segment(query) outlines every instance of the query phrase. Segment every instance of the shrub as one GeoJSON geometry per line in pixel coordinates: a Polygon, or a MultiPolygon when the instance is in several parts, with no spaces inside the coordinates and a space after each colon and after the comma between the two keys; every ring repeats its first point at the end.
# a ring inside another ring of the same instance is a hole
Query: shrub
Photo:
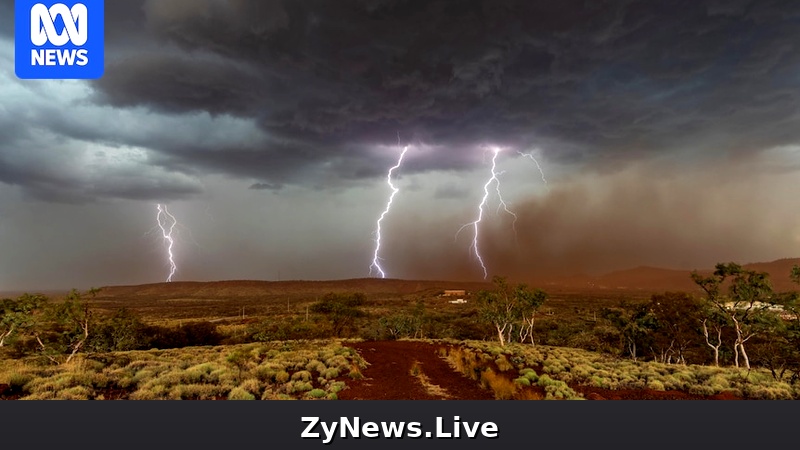
{"type": "Polygon", "coordinates": [[[503,372],[511,370],[515,369],[514,368],[514,367],[508,360],[505,356],[506,355],[501,355],[496,358],[495,362],[499,370],[503,372]]]}
{"type": "Polygon", "coordinates": [[[306,364],[305,369],[310,372],[313,372],[322,373],[327,369],[324,363],[316,359],[313,359],[306,364]]]}
{"type": "Polygon", "coordinates": [[[250,378],[242,382],[239,386],[241,388],[256,395],[260,393],[261,389],[260,381],[254,378],[250,378]]]}
{"type": "Polygon", "coordinates": [[[291,375],[291,380],[294,381],[299,380],[304,381],[306,382],[311,380],[312,379],[312,375],[309,371],[303,370],[301,371],[295,372],[295,373],[291,375]]]}
{"type": "Polygon", "coordinates": [[[492,390],[497,400],[504,400],[513,399],[517,389],[517,385],[513,382],[503,376],[503,375],[494,373],[491,369],[485,370],[482,375],[482,384],[492,390]]]}
{"type": "Polygon", "coordinates": [[[330,383],[328,387],[328,390],[333,393],[337,393],[346,388],[346,384],[344,382],[338,381],[336,382],[330,383]]]}
{"type": "Polygon", "coordinates": [[[228,396],[228,400],[255,400],[255,396],[246,390],[240,387],[236,387],[230,392],[228,396]]]}
{"type": "Polygon", "coordinates": [[[311,398],[317,399],[322,398],[326,396],[326,392],[324,390],[320,389],[313,389],[306,394],[306,395],[311,398]]]}
{"type": "Polygon", "coordinates": [[[293,383],[287,384],[287,388],[291,392],[301,392],[310,391],[314,388],[310,382],[298,381],[294,381],[293,383]]]}
{"type": "Polygon", "coordinates": [[[17,391],[23,391],[26,384],[32,380],[33,376],[29,374],[14,372],[8,378],[8,384],[11,389],[17,391]]]}
{"type": "Polygon", "coordinates": [[[521,386],[531,386],[531,380],[525,377],[519,377],[514,380],[514,384],[515,383],[521,386]]]}
{"type": "Polygon", "coordinates": [[[85,400],[89,399],[91,395],[91,391],[87,388],[83,386],[76,386],[58,392],[55,398],[63,400],[85,400]]]}
{"type": "Polygon", "coordinates": [[[339,377],[340,373],[338,368],[329,368],[325,370],[323,374],[324,378],[328,380],[333,379],[339,377]]]}

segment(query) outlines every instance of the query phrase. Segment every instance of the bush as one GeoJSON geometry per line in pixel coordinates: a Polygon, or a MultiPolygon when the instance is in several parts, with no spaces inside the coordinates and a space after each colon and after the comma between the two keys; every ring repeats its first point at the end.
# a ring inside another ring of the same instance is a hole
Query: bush
{"type": "Polygon", "coordinates": [[[236,387],[230,392],[228,396],[228,400],[255,400],[255,396],[246,390],[240,387],[236,387]]]}
{"type": "Polygon", "coordinates": [[[301,371],[295,372],[295,373],[291,375],[291,380],[294,381],[298,380],[305,381],[310,381],[312,379],[312,375],[309,371],[303,370],[301,371]]]}
{"type": "Polygon", "coordinates": [[[249,339],[253,341],[260,342],[312,339],[319,339],[331,337],[333,333],[324,323],[320,323],[318,320],[306,321],[297,317],[285,318],[268,318],[255,325],[248,328],[249,339]]]}
{"type": "Polygon", "coordinates": [[[326,396],[326,392],[324,390],[320,389],[313,389],[306,394],[306,395],[311,398],[317,399],[322,398],[326,396]]]}
{"type": "Polygon", "coordinates": [[[528,378],[524,377],[519,377],[515,379],[514,382],[515,383],[521,386],[531,386],[531,382],[528,378]]]}
{"type": "Polygon", "coordinates": [[[364,313],[358,308],[365,303],[366,297],[363,293],[345,294],[328,293],[320,301],[311,305],[310,311],[315,313],[324,314],[329,320],[332,327],[333,336],[341,336],[348,333],[352,333],[352,330],[355,319],[364,316],[364,313]]]}

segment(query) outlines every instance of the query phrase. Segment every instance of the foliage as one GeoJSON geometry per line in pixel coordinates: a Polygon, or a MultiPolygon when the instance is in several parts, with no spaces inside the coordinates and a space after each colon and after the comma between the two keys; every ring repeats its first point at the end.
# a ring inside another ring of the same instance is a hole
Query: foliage
{"type": "Polygon", "coordinates": [[[95,317],[89,305],[77,290],[72,290],[66,297],[64,301],[46,304],[43,313],[32,327],[32,333],[40,348],[41,354],[54,363],[70,362],[78,352],[82,350],[89,338],[89,333],[95,323],[95,317]]]}
{"type": "Polygon", "coordinates": [[[96,326],[87,345],[88,349],[95,352],[122,351],[149,348],[152,341],[150,330],[135,314],[124,308],[115,312],[110,318],[100,321],[96,326]]]}
{"type": "Polygon", "coordinates": [[[735,332],[735,339],[733,344],[735,365],[739,367],[740,355],[746,368],[750,368],[750,362],[745,347],[746,342],[753,337],[769,328],[770,314],[765,314],[774,294],[767,273],[748,270],[735,263],[719,263],[711,276],[705,277],[694,271],[691,276],[694,282],[700,286],[706,293],[706,301],[722,315],[732,326],[735,332]],[[723,286],[728,280],[728,291],[727,295],[723,293],[723,286]]]}
{"type": "Polygon", "coordinates": [[[686,293],[678,292],[667,292],[663,294],[653,295],[648,306],[648,315],[650,320],[646,321],[649,326],[652,337],[651,344],[649,348],[654,360],[664,363],[675,363],[686,364],[691,348],[700,342],[701,337],[698,325],[702,319],[704,311],[701,303],[686,293]]]}
{"type": "Polygon", "coordinates": [[[252,325],[247,329],[247,333],[252,341],[263,342],[285,340],[312,339],[318,339],[332,336],[332,331],[326,322],[324,323],[313,319],[310,321],[295,317],[290,318],[267,318],[256,324],[252,325]]]}
{"type": "Polygon", "coordinates": [[[346,376],[339,380],[321,378],[302,369],[314,361],[313,367],[323,371],[334,368],[344,371],[366,365],[357,353],[337,342],[311,342],[306,343],[292,342],[279,342],[220,347],[193,347],[181,349],[137,351],[123,351],[91,355],[79,355],[68,364],[43,366],[37,358],[0,361],[0,384],[9,384],[25,399],[81,398],[86,399],[120,398],[141,399],[272,399],[285,395],[300,399],[305,392],[320,390],[325,394],[319,398],[335,398],[334,394],[346,388],[346,376]]]}
{"type": "Polygon", "coordinates": [[[529,337],[533,343],[533,335],[534,319],[536,311],[544,302],[548,296],[542,291],[537,289],[532,290],[523,284],[512,286],[508,284],[505,278],[496,277],[492,280],[496,288],[492,291],[480,291],[477,295],[479,306],[479,312],[481,319],[495,327],[501,345],[505,345],[506,341],[513,341],[514,337],[518,335],[520,342],[529,337]],[[517,334],[513,333],[517,326],[517,334]]]}
{"type": "Polygon", "coordinates": [[[456,369],[468,375],[470,371],[475,371],[475,365],[470,366],[466,361],[481,361],[482,355],[488,355],[494,359],[498,350],[510,361],[515,362],[520,377],[524,377],[541,387],[554,386],[549,392],[552,398],[573,395],[563,388],[565,384],[572,392],[580,386],[591,386],[614,390],[623,389],[638,389],[679,390],[700,395],[712,395],[726,393],[745,398],[762,399],[800,399],[800,385],[775,380],[768,369],[755,369],[746,370],[733,367],[724,368],[699,365],[666,364],[657,362],[646,362],[615,358],[579,349],[539,345],[535,347],[513,343],[499,349],[490,343],[481,341],[465,341],[464,347],[448,354],[448,359],[456,369]]]}
{"type": "Polygon", "coordinates": [[[17,336],[24,335],[35,323],[35,319],[34,314],[43,307],[47,300],[45,296],[38,294],[33,295],[29,294],[24,294],[15,300],[9,299],[4,299],[0,301],[0,348],[13,340],[17,336]]]}
{"type": "Polygon", "coordinates": [[[334,336],[341,336],[346,332],[352,331],[351,329],[356,318],[363,316],[365,314],[358,308],[365,303],[366,296],[362,293],[344,294],[328,293],[320,301],[311,305],[310,310],[311,312],[323,314],[330,320],[332,327],[334,336]]]}

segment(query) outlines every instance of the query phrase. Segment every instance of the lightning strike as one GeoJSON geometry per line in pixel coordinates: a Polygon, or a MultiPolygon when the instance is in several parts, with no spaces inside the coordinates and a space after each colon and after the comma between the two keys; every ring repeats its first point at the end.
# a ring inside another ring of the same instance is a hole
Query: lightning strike
{"type": "MultiPolygon", "coordinates": [[[[474,253],[484,273],[484,279],[488,278],[488,270],[480,253],[478,244],[479,238],[479,225],[483,219],[484,208],[488,203],[490,186],[494,183],[496,192],[499,200],[498,213],[500,208],[503,208],[506,212],[514,217],[514,225],[518,216],[510,210],[501,195],[499,174],[496,169],[496,165],[497,155],[503,150],[498,147],[492,148],[493,154],[491,166],[491,176],[484,185],[484,195],[478,207],[478,216],[476,220],[462,226],[456,234],[456,236],[466,227],[472,226],[474,231],[472,243],[469,250],[474,253]]],[[[515,234],[517,230],[514,228],[515,234]]]]}
{"type": "Polygon", "coordinates": [[[384,210],[379,217],[376,223],[375,241],[376,243],[372,263],[370,266],[370,274],[371,276],[376,270],[382,279],[387,277],[383,269],[380,265],[380,260],[379,253],[381,245],[381,224],[384,218],[389,212],[395,196],[400,190],[392,183],[392,175],[401,165],[404,157],[409,147],[405,146],[402,151],[395,166],[391,167],[387,175],[387,183],[392,190],[384,210]]]}
{"type": "Polygon", "coordinates": [[[524,157],[526,157],[532,160],[536,166],[541,176],[542,181],[543,181],[548,192],[550,190],[543,170],[541,166],[535,157],[531,154],[525,153],[518,151],[518,154],[524,157]]]}
{"type": "Polygon", "coordinates": [[[173,251],[174,240],[173,235],[174,228],[177,224],[177,221],[174,216],[170,213],[165,205],[157,204],[157,220],[158,226],[161,230],[164,239],[167,244],[167,251],[170,268],[170,272],[165,282],[171,282],[177,268],[174,258],[173,251]]]}
{"type": "MultiPolygon", "coordinates": [[[[502,196],[500,183],[499,176],[505,172],[495,173],[493,169],[495,177],[495,186],[496,192],[499,202],[496,214],[498,214],[501,208],[509,215],[513,216],[512,228],[515,236],[515,240],[517,240],[517,235],[516,224],[518,217],[514,212],[509,209],[507,205],[502,196]]],[[[496,153],[495,156],[496,159],[496,153]]],[[[493,162],[494,165],[494,159],[493,162]]]]}

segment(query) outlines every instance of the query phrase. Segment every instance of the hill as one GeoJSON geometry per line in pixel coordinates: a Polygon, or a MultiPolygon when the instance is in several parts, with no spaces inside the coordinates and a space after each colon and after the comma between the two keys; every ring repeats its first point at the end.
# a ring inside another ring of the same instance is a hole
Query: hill
{"type": "Polygon", "coordinates": [[[360,292],[368,295],[381,294],[395,294],[404,295],[418,293],[433,293],[447,289],[463,289],[469,291],[475,291],[488,288],[488,283],[474,282],[421,281],[410,280],[366,278],[360,279],[317,281],[304,281],[300,280],[288,281],[234,280],[229,281],[160,283],[129,286],[113,286],[103,287],[96,299],[123,297],[133,298],[144,297],[152,299],[186,298],[203,299],[219,298],[230,299],[234,298],[243,299],[282,296],[314,296],[329,293],[360,292]]]}
{"type": "MultiPolygon", "coordinates": [[[[601,276],[589,279],[585,282],[591,283],[597,289],[641,290],[646,291],[679,291],[696,292],[699,288],[691,279],[691,271],[642,266],[636,268],[612,272],[601,276]]],[[[776,291],[780,292],[800,289],[800,287],[791,281],[789,275],[794,265],[800,265],[800,258],[788,258],[769,262],[751,263],[742,265],[745,269],[768,273],[776,291]]],[[[702,269],[697,271],[704,275],[710,275],[714,269],[702,269]]]]}

